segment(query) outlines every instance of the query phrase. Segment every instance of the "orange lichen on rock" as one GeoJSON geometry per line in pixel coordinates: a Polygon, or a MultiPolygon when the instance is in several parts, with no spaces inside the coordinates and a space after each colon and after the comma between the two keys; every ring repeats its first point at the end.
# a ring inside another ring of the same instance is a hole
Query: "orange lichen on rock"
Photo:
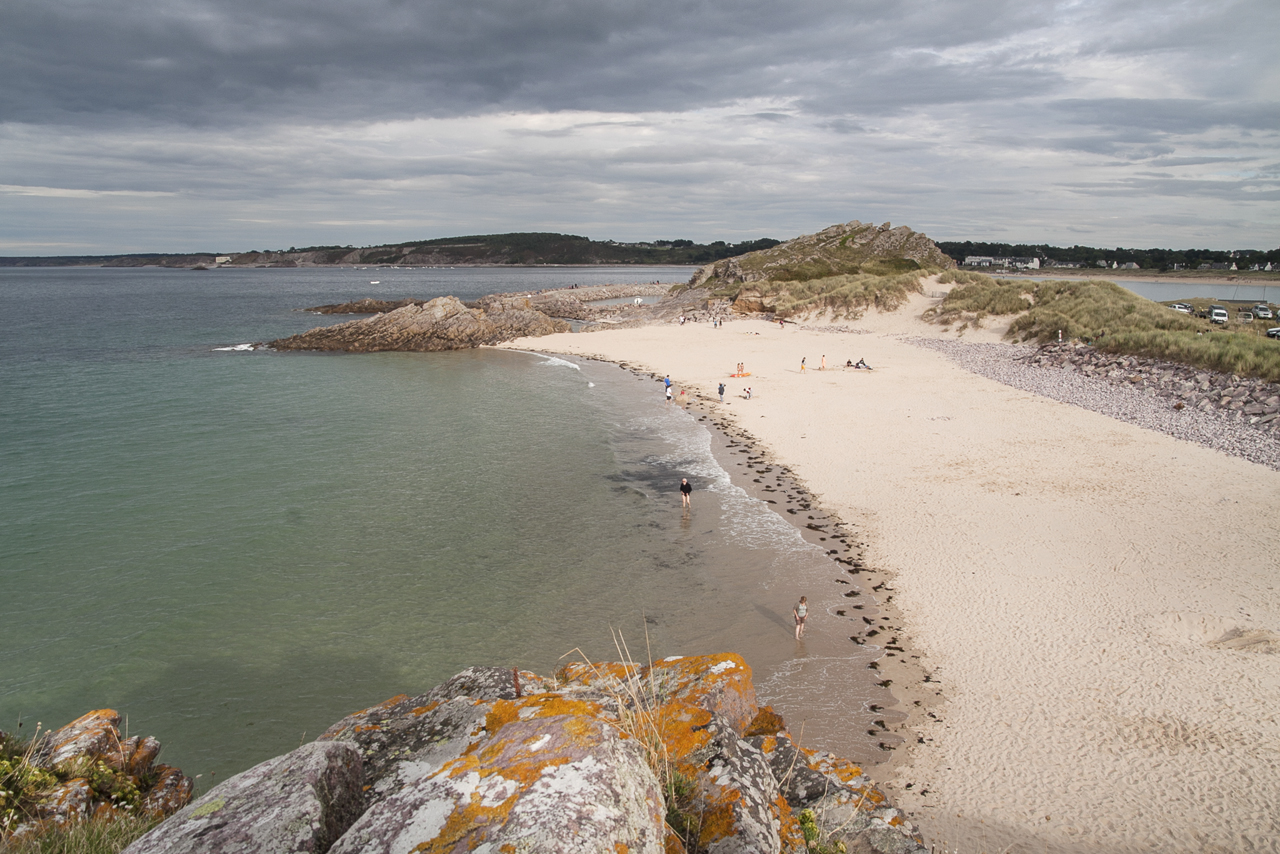
{"type": "Polygon", "coordinates": [[[661,706],[655,715],[656,733],[665,750],[668,759],[686,773],[696,773],[701,763],[689,768],[690,759],[710,742],[712,735],[708,727],[713,717],[709,711],[681,700],[675,700],[661,706]]]}
{"type": "Polygon", "coordinates": [[[780,793],[775,799],[774,803],[779,820],[779,834],[781,841],[781,848],[782,852],[795,851],[804,851],[806,847],[806,842],[798,820],[794,812],[784,797],[780,793]]]}
{"type": "Polygon", "coordinates": [[[608,690],[619,684],[643,674],[643,667],[635,663],[606,662],[600,663],[570,662],[561,667],[556,674],[556,680],[560,685],[590,687],[608,690]]]}
{"type": "Polygon", "coordinates": [[[671,657],[655,662],[645,676],[645,682],[655,686],[662,696],[686,700],[725,718],[739,735],[752,722],[758,713],[751,669],[739,655],[732,653],[693,657],[671,657]]]}
{"type": "Polygon", "coordinates": [[[743,737],[759,736],[774,736],[787,731],[785,722],[781,716],[777,714],[771,706],[766,706],[759,709],[755,717],[742,732],[743,737]]]}
{"type": "Polygon", "coordinates": [[[495,734],[505,725],[517,720],[527,720],[540,717],[560,716],[573,717],[577,716],[596,717],[600,711],[599,704],[589,701],[567,698],[559,694],[543,693],[513,701],[497,700],[485,717],[485,730],[491,735],[495,734]]]}

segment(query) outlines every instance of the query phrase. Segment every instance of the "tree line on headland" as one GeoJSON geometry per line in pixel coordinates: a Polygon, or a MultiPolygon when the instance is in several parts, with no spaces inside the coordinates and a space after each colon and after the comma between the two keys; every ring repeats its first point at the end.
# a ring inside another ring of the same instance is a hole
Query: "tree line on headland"
{"type": "MultiPolygon", "coordinates": [[[[123,255],[0,257],[0,267],[103,266],[113,267],[222,265],[276,267],[351,265],[435,266],[474,265],[701,265],[777,246],[781,241],[769,237],[734,243],[721,240],[703,244],[686,239],[622,242],[558,233],[531,232],[451,237],[362,247],[332,245],[232,253],[139,253],[123,255]]],[[[1280,250],[1139,249],[1123,248],[1110,249],[1084,246],[1059,247],[1046,244],[1013,244],[967,241],[940,241],[937,247],[961,265],[968,256],[1041,258],[1042,267],[1054,262],[1089,267],[1132,263],[1149,270],[1197,269],[1203,264],[1236,264],[1239,270],[1249,270],[1253,265],[1280,267],[1280,250]]]]}
{"type": "Polygon", "coordinates": [[[1053,262],[1090,267],[1106,265],[1135,263],[1142,269],[1165,271],[1181,269],[1199,269],[1201,264],[1235,264],[1239,270],[1247,270],[1256,265],[1263,268],[1269,263],[1274,267],[1280,266],[1280,247],[1269,251],[1248,249],[1226,251],[1203,249],[1139,249],[1118,247],[1110,249],[1076,245],[1069,247],[1058,247],[1045,244],[1012,244],[966,241],[940,241],[936,245],[959,264],[963,264],[966,258],[973,256],[1039,258],[1042,266],[1053,266],[1053,262]]]}

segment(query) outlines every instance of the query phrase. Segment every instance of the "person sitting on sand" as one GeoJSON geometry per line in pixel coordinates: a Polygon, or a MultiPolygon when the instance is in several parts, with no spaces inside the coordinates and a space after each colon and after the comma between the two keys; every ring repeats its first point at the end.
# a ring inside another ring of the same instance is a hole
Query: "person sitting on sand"
{"type": "Polygon", "coordinates": [[[872,370],[871,366],[865,362],[864,358],[860,358],[857,364],[853,365],[855,369],[861,369],[872,370]]]}

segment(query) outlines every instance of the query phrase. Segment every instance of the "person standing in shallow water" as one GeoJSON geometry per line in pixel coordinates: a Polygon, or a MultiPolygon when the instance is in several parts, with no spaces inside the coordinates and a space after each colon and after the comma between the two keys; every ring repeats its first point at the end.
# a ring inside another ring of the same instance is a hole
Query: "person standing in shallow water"
{"type": "Polygon", "coordinates": [[[808,608],[807,603],[807,597],[801,596],[799,601],[793,608],[793,615],[795,622],[795,638],[798,640],[803,637],[808,608]]]}
{"type": "Polygon", "coordinates": [[[682,500],[682,506],[688,509],[691,505],[690,498],[692,490],[692,487],[686,478],[682,478],[680,489],[682,500]]]}

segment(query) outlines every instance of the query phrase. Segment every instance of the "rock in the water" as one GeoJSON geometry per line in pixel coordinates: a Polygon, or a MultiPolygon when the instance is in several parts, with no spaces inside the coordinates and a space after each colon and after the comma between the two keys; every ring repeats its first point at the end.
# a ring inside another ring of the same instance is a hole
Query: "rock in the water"
{"type": "Polygon", "coordinates": [[[362,808],[362,764],[358,748],[346,742],[313,742],[226,780],[126,848],[127,854],[197,854],[225,854],[255,852],[324,854],[359,815],[362,808]]]}
{"type": "Polygon", "coordinates": [[[622,739],[609,724],[583,716],[556,715],[508,722],[482,745],[444,766],[437,773],[373,806],[333,847],[332,854],[388,854],[413,851],[428,852],[502,851],[541,852],[662,852],[665,835],[661,789],[635,739],[622,739]]]}
{"type": "Polygon", "coordinates": [[[500,306],[503,310],[488,312],[479,308],[469,308],[453,296],[435,298],[423,305],[411,304],[384,314],[327,327],[322,327],[269,343],[277,350],[340,350],[352,352],[397,351],[438,351],[470,348],[495,344],[525,336],[539,336],[570,330],[567,322],[553,319],[535,310],[500,306]]]}

